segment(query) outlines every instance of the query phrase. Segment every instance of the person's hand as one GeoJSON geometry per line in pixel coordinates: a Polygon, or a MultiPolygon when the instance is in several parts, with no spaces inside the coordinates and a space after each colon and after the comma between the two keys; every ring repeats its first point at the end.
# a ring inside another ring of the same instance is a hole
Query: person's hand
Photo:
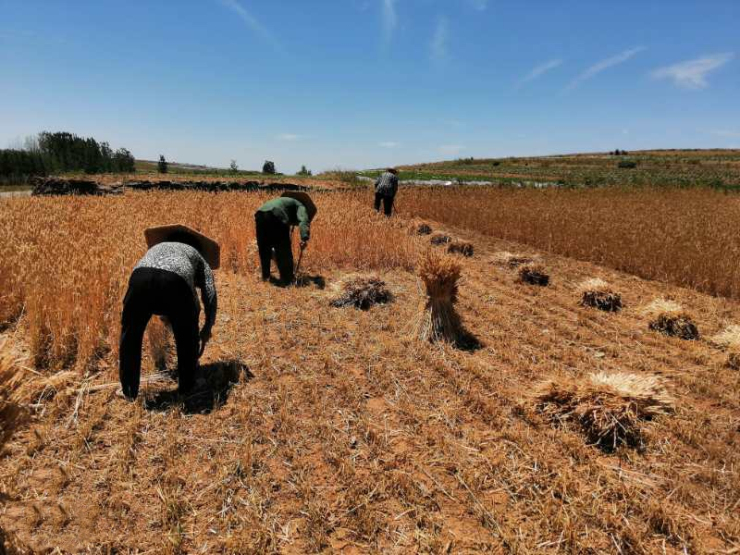
{"type": "Polygon", "coordinates": [[[308,241],[302,241],[301,240],[300,245],[301,250],[305,249],[307,247],[308,243],[308,241]]]}
{"type": "Polygon", "coordinates": [[[200,354],[199,356],[203,354],[206,344],[210,340],[211,336],[211,330],[205,328],[199,333],[200,341],[200,354]]]}

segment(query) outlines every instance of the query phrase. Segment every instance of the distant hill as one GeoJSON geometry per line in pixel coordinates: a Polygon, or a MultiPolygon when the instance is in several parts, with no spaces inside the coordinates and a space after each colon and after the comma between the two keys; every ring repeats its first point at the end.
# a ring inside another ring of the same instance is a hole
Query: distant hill
{"type": "MultiPolygon", "coordinates": [[[[687,186],[740,187],[740,149],[713,149],[624,151],[619,147],[619,154],[608,152],[583,153],[530,157],[478,158],[462,158],[454,160],[399,166],[401,180],[487,181],[502,184],[555,184],[565,186],[608,186],[631,185],[687,186]]],[[[362,173],[371,177],[377,175],[381,170],[370,170],[362,173]]]]}

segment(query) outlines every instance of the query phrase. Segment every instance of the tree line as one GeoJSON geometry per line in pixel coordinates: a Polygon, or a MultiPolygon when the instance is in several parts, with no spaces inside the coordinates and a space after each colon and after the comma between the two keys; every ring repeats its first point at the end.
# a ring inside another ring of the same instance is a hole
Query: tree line
{"type": "Polygon", "coordinates": [[[8,149],[0,150],[0,181],[11,182],[22,182],[35,175],[45,176],[51,173],[69,172],[102,173],[126,173],[135,171],[135,159],[129,150],[123,148],[113,151],[107,142],[99,142],[90,137],[84,138],[68,132],[42,132],[38,136],[28,139],[24,149],[8,149]]]}

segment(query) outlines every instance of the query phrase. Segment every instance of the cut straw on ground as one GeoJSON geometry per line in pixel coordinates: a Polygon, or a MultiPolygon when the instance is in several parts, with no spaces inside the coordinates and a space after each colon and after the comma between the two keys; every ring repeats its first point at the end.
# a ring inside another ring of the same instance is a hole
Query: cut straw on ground
{"type": "Polygon", "coordinates": [[[545,268],[539,264],[527,264],[519,267],[518,280],[522,283],[539,286],[548,286],[550,283],[550,277],[545,268]]]}
{"type": "Polygon", "coordinates": [[[387,287],[385,282],[375,275],[353,275],[345,278],[336,288],[340,293],[338,297],[331,301],[331,305],[335,307],[347,307],[351,306],[363,310],[367,310],[377,304],[389,303],[392,299],[392,295],[387,287]]]}
{"type": "Polygon", "coordinates": [[[589,442],[607,450],[613,450],[622,445],[637,447],[644,444],[644,422],[673,411],[674,400],[658,377],[621,373],[611,374],[595,373],[583,378],[566,378],[544,382],[535,396],[537,408],[552,421],[577,424],[589,442]]]}
{"type": "Polygon", "coordinates": [[[649,329],[670,337],[674,337],[685,340],[697,340],[700,336],[698,328],[690,314],[684,311],[683,307],[679,304],[673,301],[664,299],[656,299],[643,309],[643,313],[650,317],[649,329]]]}
{"type": "Polygon", "coordinates": [[[585,281],[579,286],[579,291],[581,295],[581,305],[594,308],[608,312],[617,312],[623,308],[621,295],[613,290],[608,283],[599,278],[593,278],[585,281]]]}

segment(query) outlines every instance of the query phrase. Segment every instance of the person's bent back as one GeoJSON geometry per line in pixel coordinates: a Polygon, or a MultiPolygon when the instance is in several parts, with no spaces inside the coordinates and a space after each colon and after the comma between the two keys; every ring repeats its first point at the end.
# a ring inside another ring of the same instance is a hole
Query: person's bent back
{"type": "Polygon", "coordinates": [[[385,216],[391,216],[393,209],[394,200],[397,192],[399,183],[397,175],[397,171],[393,168],[389,168],[375,181],[375,197],[374,206],[376,211],[380,211],[381,201],[383,205],[385,216]]]}

